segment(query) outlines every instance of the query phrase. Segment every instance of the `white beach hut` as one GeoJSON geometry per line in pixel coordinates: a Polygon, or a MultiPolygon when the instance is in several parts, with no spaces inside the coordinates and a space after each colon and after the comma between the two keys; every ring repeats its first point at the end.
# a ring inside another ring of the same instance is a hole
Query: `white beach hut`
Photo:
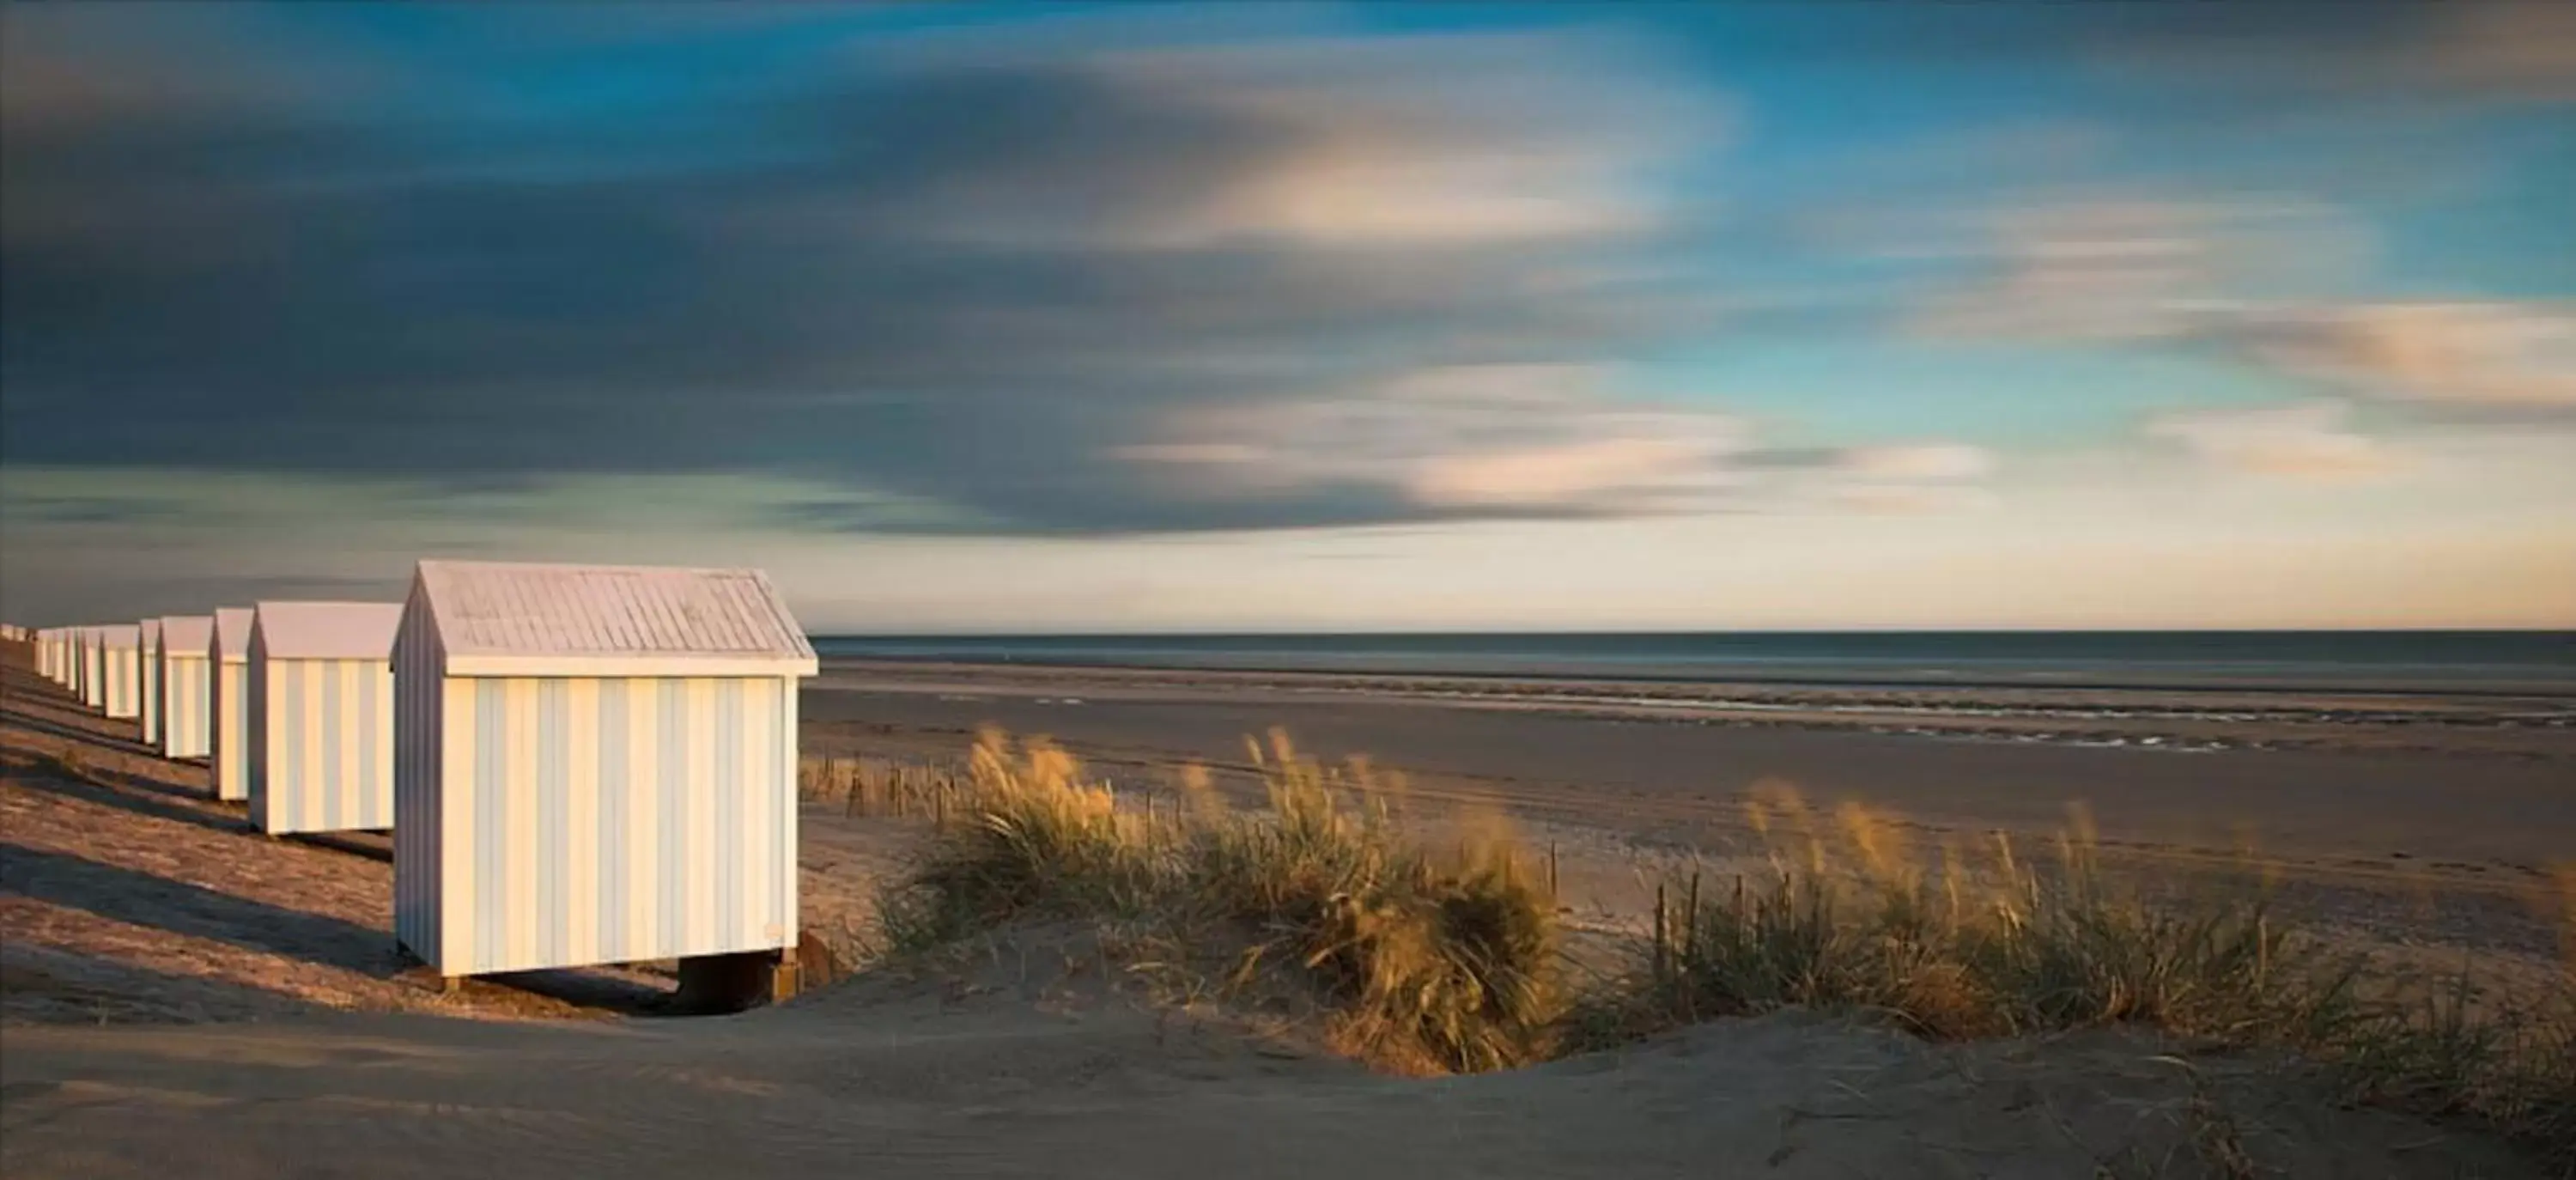
{"type": "Polygon", "coordinates": [[[756,570],[439,562],[419,563],[394,654],[398,689],[395,850],[396,930],[400,943],[444,976],[783,950],[797,944],[797,682],[817,671],[814,651],[767,577],[756,570]]]}
{"type": "Polygon", "coordinates": [[[60,683],[60,639],[59,628],[47,628],[40,631],[37,640],[37,665],[39,673],[50,680],[60,683]]]}
{"type": "Polygon", "coordinates": [[[138,667],[138,715],[143,743],[156,747],[161,744],[159,679],[160,663],[159,647],[161,625],[159,617],[139,620],[138,667]]]}
{"type": "Polygon", "coordinates": [[[248,717],[250,686],[248,662],[253,608],[221,608],[216,611],[209,660],[211,686],[208,760],[216,798],[223,800],[247,800],[250,783],[248,717]]]}
{"type": "Polygon", "coordinates": [[[209,671],[214,621],[211,616],[171,616],[160,619],[157,680],[160,692],[162,755],[175,759],[206,758],[210,752],[212,681],[209,671]]]}
{"type": "Polygon", "coordinates": [[[138,718],[140,709],[140,628],[134,624],[115,624],[95,628],[97,643],[101,654],[99,704],[106,717],[118,719],[138,718]]]}
{"type": "Polygon", "coordinates": [[[402,607],[393,603],[263,602],[255,606],[249,643],[247,720],[250,818],[268,834],[381,829],[392,825],[393,685],[389,659],[402,607]]]}
{"type": "Polygon", "coordinates": [[[76,664],[76,690],[83,704],[93,710],[102,709],[104,704],[103,689],[104,654],[98,635],[100,628],[93,625],[84,625],[78,629],[76,664]]]}

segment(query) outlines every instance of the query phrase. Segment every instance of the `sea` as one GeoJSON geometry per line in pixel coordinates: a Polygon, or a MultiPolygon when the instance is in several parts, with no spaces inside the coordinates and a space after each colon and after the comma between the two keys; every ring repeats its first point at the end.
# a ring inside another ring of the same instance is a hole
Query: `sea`
{"type": "Polygon", "coordinates": [[[2576,631],[2132,631],[1596,632],[1101,635],[827,636],[813,641],[822,656],[882,660],[1166,669],[1898,686],[2311,690],[2576,696],[2576,631]]]}

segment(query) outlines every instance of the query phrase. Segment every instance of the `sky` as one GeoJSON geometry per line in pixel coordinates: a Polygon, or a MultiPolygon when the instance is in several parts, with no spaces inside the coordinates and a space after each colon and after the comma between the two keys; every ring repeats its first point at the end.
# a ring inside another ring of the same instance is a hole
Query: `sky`
{"type": "Polygon", "coordinates": [[[185,613],[276,597],[394,599],[422,557],[762,566],[818,633],[1220,630],[2576,626],[2576,4],[896,5],[239,5],[0,3],[0,615],[38,625],[185,613]]]}

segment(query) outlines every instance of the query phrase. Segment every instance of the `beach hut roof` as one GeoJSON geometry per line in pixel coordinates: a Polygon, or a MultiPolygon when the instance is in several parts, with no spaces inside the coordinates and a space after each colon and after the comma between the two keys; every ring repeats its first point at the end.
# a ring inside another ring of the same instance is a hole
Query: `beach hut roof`
{"type": "Polygon", "coordinates": [[[402,609],[399,604],[383,603],[287,601],[262,601],[256,605],[256,628],[266,659],[386,659],[390,654],[402,609]]]}
{"type": "Polygon", "coordinates": [[[209,651],[214,623],[213,616],[167,616],[160,619],[163,650],[175,655],[204,656],[209,651]]]}
{"type": "Polygon", "coordinates": [[[92,628],[96,640],[101,646],[109,648],[134,648],[140,645],[140,627],[134,624],[100,626],[92,628]]]}
{"type": "Polygon", "coordinates": [[[413,601],[426,609],[448,675],[812,675],[816,670],[816,655],[779,593],[760,570],[558,564],[421,561],[413,601]]]}
{"type": "Polygon", "coordinates": [[[143,619],[138,624],[142,639],[147,642],[158,637],[161,631],[161,624],[159,618],[143,619]]]}
{"type": "Polygon", "coordinates": [[[214,612],[216,642],[227,662],[247,659],[249,639],[254,613],[253,608],[219,608],[214,612]]]}

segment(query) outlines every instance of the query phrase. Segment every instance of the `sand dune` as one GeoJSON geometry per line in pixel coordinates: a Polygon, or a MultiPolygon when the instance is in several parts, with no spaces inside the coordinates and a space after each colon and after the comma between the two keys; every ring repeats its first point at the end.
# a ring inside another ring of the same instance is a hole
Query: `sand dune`
{"type": "Polygon", "coordinates": [[[1161,1015],[1067,979],[1097,971],[1044,942],[995,957],[978,976],[936,984],[865,978],[779,1009],[720,1019],[526,1027],[413,1016],[326,1016],[180,1029],[11,1028],[0,1075],[7,1097],[0,1170],[19,1177],[538,1176],[874,1175],[1127,1177],[1776,1176],[2181,1176],[2219,1174],[2212,1160],[2235,1145],[2294,1177],[2529,1175],[2495,1145],[2370,1110],[2338,1110],[2307,1082],[2258,1061],[2162,1061],[2148,1043],[2114,1034],[1952,1048],[1796,1014],[1712,1025],[1634,1048],[1515,1073],[1424,1082],[1374,1077],[1322,1057],[1287,1057],[1221,1023],[1161,1015]]]}

